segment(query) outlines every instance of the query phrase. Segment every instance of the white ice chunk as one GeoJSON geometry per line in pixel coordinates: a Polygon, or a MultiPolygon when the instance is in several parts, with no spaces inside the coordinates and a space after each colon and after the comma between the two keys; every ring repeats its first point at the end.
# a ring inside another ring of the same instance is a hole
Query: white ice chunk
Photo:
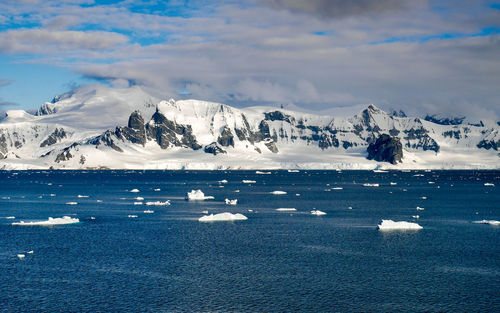
{"type": "Polygon", "coordinates": [[[15,219],[15,216],[6,216],[8,217],[3,217],[6,219],[15,219]]]}
{"type": "Polygon", "coordinates": [[[102,200],[96,200],[97,203],[102,203],[102,200]]]}
{"type": "Polygon", "coordinates": [[[155,188],[154,191],[157,192],[162,190],[159,188],[155,188]]]}
{"type": "Polygon", "coordinates": [[[212,196],[205,196],[203,192],[199,189],[197,190],[191,190],[191,192],[188,192],[186,196],[186,200],[201,200],[214,199],[214,197],[212,196]]]}
{"type": "Polygon", "coordinates": [[[301,171],[298,170],[291,169],[287,171],[290,173],[297,173],[301,171]]]}
{"type": "Polygon", "coordinates": [[[25,258],[25,254],[17,254],[17,257],[20,259],[25,258]]]}
{"type": "Polygon", "coordinates": [[[421,198],[420,196],[420,199],[425,200],[428,198],[426,196],[422,196],[421,198]]]}
{"type": "Polygon", "coordinates": [[[419,219],[419,215],[413,215],[412,218],[419,219]]]}
{"type": "Polygon", "coordinates": [[[141,192],[137,189],[133,189],[131,190],[130,191],[130,192],[135,193],[141,192]]]}
{"type": "Polygon", "coordinates": [[[68,202],[65,204],[70,205],[76,205],[79,203],[75,202],[68,202]]]}
{"type": "Polygon", "coordinates": [[[143,202],[135,202],[132,204],[137,205],[143,205],[143,202]]]}
{"type": "Polygon", "coordinates": [[[87,195],[79,195],[76,197],[81,198],[89,198],[89,196],[87,195]]]}
{"type": "Polygon", "coordinates": [[[129,218],[136,218],[139,216],[135,215],[128,215],[129,218]]]}
{"type": "Polygon", "coordinates": [[[29,254],[33,254],[34,252],[35,251],[31,250],[27,252],[29,254]]]}
{"type": "Polygon", "coordinates": [[[313,215],[322,216],[320,215],[325,215],[328,214],[324,212],[319,210],[312,210],[311,213],[313,215]]]}
{"type": "Polygon", "coordinates": [[[421,211],[425,210],[425,208],[419,207],[417,205],[416,210],[421,211]]]}
{"type": "Polygon", "coordinates": [[[145,199],[142,197],[136,197],[135,200],[142,201],[145,199]]]}
{"type": "Polygon", "coordinates": [[[343,187],[334,187],[332,188],[330,189],[332,190],[343,190],[343,187]]]}
{"type": "Polygon", "coordinates": [[[294,208],[277,208],[276,211],[296,211],[296,209],[294,208]]]}
{"type": "Polygon", "coordinates": [[[500,221],[492,220],[482,220],[480,221],[475,221],[472,223],[483,224],[488,224],[496,226],[500,225],[500,221]]]}
{"type": "Polygon", "coordinates": [[[374,173],[387,173],[389,172],[385,170],[381,170],[377,169],[378,170],[373,170],[374,173]]]}
{"type": "Polygon", "coordinates": [[[273,173],[270,172],[257,171],[254,173],[258,174],[263,175],[269,175],[273,173]]]}
{"type": "Polygon", "coordinates": [[[270,194],[279,195],[284,195],[288,193],[285,191],[273,191],[269,193],[272,193],[270,194]]]}
{"type": "Polygon", "coordinates": [[[419,230],[424,228],[416,223],[407,222],[403,221],[396,222],[392,220],[382,220],[378,226],[378,229],[382,231],[387,230],[419,230]]]}
{"type": "Polygon", "coordinates": [[[224,184],[228,183],[228,181],[224,179],[225,180],[221,180],[217,182],[220,184],[224,184]]]}
{"type": "Polygon", "coordinates": [[[200,218],[199,219],[200,222],[206,222],[225,221],[230,221],[245,220],[249,219],[247,217],[240,213],[234,214],[227,212],[223,213],[206,215],[200,218]]]}
{"type": "Polygon", "coordinates": [[[171,204],[170,201],[171,200],[167,200],[163,202],[161,201],[154,201],[154,202],[152,201],[146,202],[146,205],[151,206],[167,206],[171,204]]]}
{"type": "Polygon", "coordinates": [[[377,183],[364,183],[363,186],[368,187],[379,187],[379,184],[377,183]]]}
{"type": "Polygon", "coordinates": [[[41,221],[23,222],[25,221],[16,222],[12,223],[12,225],[23,226],[49,226],[56,225],[71,224],[78,223],[81,221],[77,218],[72,218],[68,216],[64,216],[61,218],[55,218],[49,217],[48,220],[41,221]]]}
{"type": "Polygon", "coordinates": [[[247,184],[256,183],[256,181],[254,180],[242,180],[243,183],[249,183],[247,184]]]}
{"type": "Polygon", "coordinates": [[[143,213],[149,214],[153,214],[155,212],[152,210],[144,210],[143,213]]]}
{"type": "Polygon", "coordinates": [[[492,183],[484,183],[484,186],[488,186],[493,187],[496,185],[492,183]]]}
{"type": "Polygon", "coordinates": [[[392,186],[397,185],[397,183],[395,182],[390,182],[391,187],[392,186]]]}
{"type": "Polygon", "coordinates": [[[232,205],[237,205],[238,200],[236,199],[232,199],[234,200],[228,199],[226,197],[225,202],[225,204],[232,205]]]}

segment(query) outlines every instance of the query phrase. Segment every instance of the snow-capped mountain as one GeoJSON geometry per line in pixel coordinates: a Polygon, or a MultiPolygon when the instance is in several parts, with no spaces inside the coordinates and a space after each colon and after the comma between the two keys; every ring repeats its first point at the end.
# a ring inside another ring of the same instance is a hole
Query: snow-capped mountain
{"type": "Polygon", "coordinates": [[[321,168],[337,169],[410,168],[500,168],[500,126],[496,123],[466,124],[461,122],[445,123],[429,118],[424,119],[407,117],[403,114],[386,113],[373,105],[369,105],[353,116],[314,114],[273,107],[254,107],[239,109],[223,104],[195,100],[163,101],[148,94],[139,87],[116,89],[100,86],[87,86],[43,104],[35,115],[19,110],[7,111],[7,116],[0,124],[0,169],[60,168],[208,169],[321,168]],[[375,147],[381,143],[388,144],[393,155],[392,163],[378,162],[388,150],[383,147],[375,147]],[[379,156],[369,155],[368,151],[378,151],[379,156]]]}

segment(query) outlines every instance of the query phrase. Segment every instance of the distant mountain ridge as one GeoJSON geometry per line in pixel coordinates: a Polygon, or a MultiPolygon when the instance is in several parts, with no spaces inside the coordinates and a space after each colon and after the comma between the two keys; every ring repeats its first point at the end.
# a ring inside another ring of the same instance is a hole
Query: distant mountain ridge
{"type": "Polygon", "coordinates": [[[463,123],[463,118],[447,120],[429,116],[423,119],[408,117],[401,111],[389,114],[371,104],[351,117],[320,115],[270,107],[254,107],[239,109],[223,104],[196,100],[166,101],[153,97],[138,87],[123,89],[95,86],[89,86],[54,99],[42,105],[35,116],[20,110],[7,111],[7,116],[0,124],[0,168],[7,169],[71,168],[174,169],[229,169],[314,168],[336,169],[409,168],[500,168],[500,127],[497,123],[472,125],[463,123]],[[388,135],[402,147],[392,164],[368,159],[367,148],[383,135],[388,135]]]}

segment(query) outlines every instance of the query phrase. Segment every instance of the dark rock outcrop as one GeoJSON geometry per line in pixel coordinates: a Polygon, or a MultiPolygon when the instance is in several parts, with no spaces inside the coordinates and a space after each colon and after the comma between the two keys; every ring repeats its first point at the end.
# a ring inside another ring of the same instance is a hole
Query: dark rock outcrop
{"type": "Polygon", "coordinates": [[[134,111],[130,116],[128,122],[128,127],[116,127],[115,133],[118,138],[127,140],[133,143],[138,144],[144,146],[146,142],[146,131],[144,123],[144,120],[141,115],[139,111],[134,111]]]}
{"type": "Polygon", "coordinates": [[[382,134],[375,142],[370,143],[367,149],[368,153],[368,159],[373,160],[371,159],[381,162],[388,162],[392,164],[396,164],[402,161],[403,154],[402,145],[400,141],[397,137],[392,137],[386,134],[382,134]]]}
{"type": "Polygon", "coordinates": [[[59,163],[63,161],[66,161],[72,158],[73,156],[70,151],[71,150],[78,146],[78,143],[73,143],[73,144],[63,149],[63,151],[59,154],[57,156],[55,160],[56,163],[59,163]]]}
{"type": "Polygon", "coordinates": [[[7,153],[8,152],[6,139],[5,134],[1,134],[0,139],[0,159],[4,159],[6,157],[7,153]]]}
{"type": "Polygon", "coordinates": [[[56,143],[60,140],[66,138],[67,135],[63,128],[57,129],[59,128],[56,128],[53,133],[48,136],[40,145],[40,147],[44,147],[52,145],[56,143]]]}
{"type": "Polygon", "coordinates": [[[424,120],[438,124],[443,125],[460,125],[464,121],[465,117],[451,117],[453,118],[447,117],[440,117],[436,115],[426,115],[424,119],[424,120]]]}
{"type": "Polygon", "coordinates": [[[477,146],[478,148],[482,148],[487,150],[491,149],[496,150],[498,150],[500,146],[500,140],[499,140],[495,142],[494,140],[483,140],[479,142],[477,146]]]}
{"type": "Polygon", "coordinates": [[[229,129],[226,125],[217,140],[218,143],[222,146],[226,147],[230,146],[234,147],[234,137],[230,129],[229,129]]]}
{"type": "Polygon", "coordinates": [[[205,145],[204,152],[207,153],[215,155],[222,153],[226,154],[226,151],[221,148],[216,142],[214,142],[210,144],[206,146],[205,145]]]}
{"type": "Polygon", "coordinates": [[[156,111],[152,118],[153,122],[146,125],[146,131],[148,138],[156,141],[162,149],[166,149],[171,146],[185,147],[197,150],[201,148],[193,134],[191,125],[182,125],[168,119],[158,111],[156,111]]]}
{"type": "Polygon", "coordinates": [[[114,150],[118,152],[123,152],[123,150],[115,144],[114,137],[115,139],[117,138],[113,136],[114,134],[112,131],[108,130],[102,134],[87,141],[88,144],[90,144],[98,146],[102,144],[102,145],[110,147],[114,150]]]}

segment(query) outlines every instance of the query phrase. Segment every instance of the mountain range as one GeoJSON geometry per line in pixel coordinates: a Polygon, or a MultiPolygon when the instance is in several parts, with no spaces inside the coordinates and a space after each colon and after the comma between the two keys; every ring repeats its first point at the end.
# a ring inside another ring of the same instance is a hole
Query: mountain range
{"type": "Polygon", "coordinates": [[[406,116],[403,111],[388,113],[372,105],[363,106],[356,114],[340,110],[331,114],[318,114],[269,106],[238,108],[218,103],[194,100],[161,100],[149,94],[137,86],[123,89],[91,85],[57,97],[41,106],[34,115],[22,110],[9,110],[0,124],[0,169],[9,169],[200,169],[406,169],[500,169],[500,123],[494,122],[465,123],[465,118],[444,118],[429,115],[424,118],[406,116]]]}

